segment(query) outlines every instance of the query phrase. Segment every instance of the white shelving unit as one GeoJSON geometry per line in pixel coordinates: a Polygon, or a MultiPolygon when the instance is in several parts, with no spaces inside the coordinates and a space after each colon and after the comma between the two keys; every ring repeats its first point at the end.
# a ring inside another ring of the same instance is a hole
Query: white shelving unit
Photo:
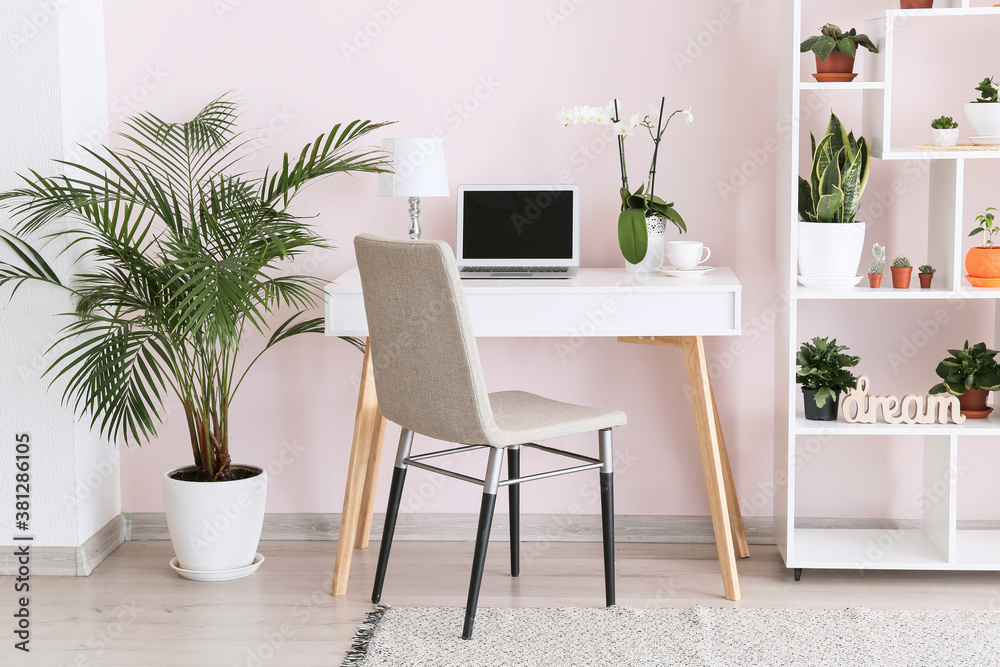
{"type": "Polygon", "coordinates": [[[802,40],[802,0],[781,0],[780,31],[787,57],[783,58],[779,89],[780,117],[801,118],[802,92],[814,90],[861,91],[863,115],[862,132],[869,142],[874,158],[886,160],[930,159],[928,219],[946,223],[928,225],[928,262],[939,269],[931,290],[870,289],[867,285],[840,291],[815,290],[797,285],[797,178],[809,165],[800,165],[800,143],[809,133],[799,128],[779,153],[777,187],[777,255],[780,288],[790,295],[788,310],[779,316],[776,334],[774,500],[774,536],[787,567],[796,569],[796,579],[802,569],[1000,570],[1000,530],[958,530],[957,513],[957,476],[960,442],[967,438],[1000,437],[1000,419],[970,420],[961,425],[898,425],[808,421],[802,416],[800,393],[794,380],[800,302],[826,301],[849,317],[851,301],[885,300],[911,302],[914,309],[929,308],[938,300],[986,299],[994,302],[996,329],[1000,333],[1000,290],[973,288],[962,281],[965,215],[963,209],[965,162],[971,159],[1000,159],[1000,152],[924,151],[894,144],[891,118],[895,36],[903,23],[929,17],[996,17],[984,31],[988,37],[1000,27],[1000,8],[970,6],[970,0],[936,0],[938,8],[925,10],[886,9],[866,19],[864,32],[878,41],[879,55],[865,53],[863,80],[846,83],[803,82],[799,45],[802,40]],[[796,527],[796,447],[812,438],[885,437],[922,435],[923,491],[934,494],[935,502],[924,504],[922,520],[904,529],[821,529],[796,527]]]}

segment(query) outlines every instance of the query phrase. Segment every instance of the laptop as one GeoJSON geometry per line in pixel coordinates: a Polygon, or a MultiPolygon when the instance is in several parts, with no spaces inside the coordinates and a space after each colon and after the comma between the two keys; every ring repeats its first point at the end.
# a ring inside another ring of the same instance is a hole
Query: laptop
{"type": "Polygon", "coordinates": [[[578,185],[557,184],[511,185],[476,185],[462,184],[457,188],[457,238],[456,257],[461,279],[557,279],[575,277],[580,264],[580,190],[578,185]]]}

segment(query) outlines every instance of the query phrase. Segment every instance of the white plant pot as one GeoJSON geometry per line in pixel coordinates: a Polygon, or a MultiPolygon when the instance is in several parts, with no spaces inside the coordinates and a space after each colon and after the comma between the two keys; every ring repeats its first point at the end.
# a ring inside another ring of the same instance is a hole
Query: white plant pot
{"type": "Polygon", "coordinates": [[[856,276],[864,246],[865,222],[843,223],[817,223],[798,221],[798,262],[800,275],[808,277],[849,279],[856,276]]]}
{"type": "Polygon", "coordinates": [[[952,147],[957,144],[959,137],[959,128],[951,128],[945,129],[933,128],[934,144],[939,147],[952,147]]]}
{"type": "Polygon", "coordinates": [[[651,215],[646,217],[648,243],[646,255],[642,261],[636,264],[626,261],[626,273],[651,273],[663,265],[666,237],[666,218],[658,215],[651,215]]]}
{"type": "MultiPolygon", "coordinates": [[[[200,571],[230,571],[248,567],[253,564],[262,529],[267,485],[267,471],[251,466],[239,466],[261,471],[259,475],[247,479],[218,482],[197,482],[181,481],[171,478],[173,471],[163,474],[163,493],[168,528],[179,567],[185,570],[200,571]]],[[[246,575],[236,572],[231,579],[246,575]]]]}
{"type": "Polygon", "coordinates": [[[965,112],[969,123],[974,130],[971,136],[988,137],[1000,137],[1000,103],[980,103],[970,102],[965,104],[965,112]]]}

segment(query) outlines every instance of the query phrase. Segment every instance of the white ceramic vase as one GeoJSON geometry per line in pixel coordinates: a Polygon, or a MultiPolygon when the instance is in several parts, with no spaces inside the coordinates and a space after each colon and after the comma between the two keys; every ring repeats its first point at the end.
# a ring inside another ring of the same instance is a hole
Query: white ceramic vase
{"type": "Polygon", "coordinates": [[[864,246],[865,230],[865,222],[843,223],[818,223],[798,221],[798,263],[800,275],[813,278],[848,279],[856,276],[864,246]]]}
{"type": "Polygon", "coordinates": [[[646,221],[648,242],[646,255],[642,261],[636,264],[626,261],[626,273],[648,273],[654,271],[663,265],[663,261],[666,239],[666,225],[667,219],[663,216],[656,214],[646,216],[646,221]]]}
{"type": "Polygon", "coordinates": [[[973,129],[972,136],[985,137],[1000,137],[1000,103],[982,103],[970,102],[965,104],[965,112],[969,123],[973,129]]]}
{"type": "Polygon", "coordinates": [[[934,144],[939,147],[952,147],[957,144],[959,137],[959,128],[951,128],[945,129],[933,128],[934,144]]]}
{"type": "MultiPolygon", "coordinates": [[[[218,572],[236,570],[250,566],[254,561],[262,529],[267,485],[267,471],[251,466],[238,466],[259,471],[257,476],[240,480],[216,482],[192,482],[175,480],[171,476],[176,470],[164,474],[163,481],[164,502],[169,532],[179,567],[185,570],[218,572]]],[[[245,575],[235,572],[231,579],[245,575]]]]}

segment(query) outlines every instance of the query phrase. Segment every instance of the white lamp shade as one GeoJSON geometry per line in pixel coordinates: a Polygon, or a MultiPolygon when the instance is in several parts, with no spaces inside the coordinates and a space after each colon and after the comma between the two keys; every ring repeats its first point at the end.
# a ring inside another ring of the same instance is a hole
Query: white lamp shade
{"type": "Polygon", "coordinates": [[[443,151],[443,141],[439,138],[396,138],[383,140],[383,149],[390,153],[394,173],[379,173],[378,196],[405,197],[424,197],[449,196],[449,189],[443,151]]]}

